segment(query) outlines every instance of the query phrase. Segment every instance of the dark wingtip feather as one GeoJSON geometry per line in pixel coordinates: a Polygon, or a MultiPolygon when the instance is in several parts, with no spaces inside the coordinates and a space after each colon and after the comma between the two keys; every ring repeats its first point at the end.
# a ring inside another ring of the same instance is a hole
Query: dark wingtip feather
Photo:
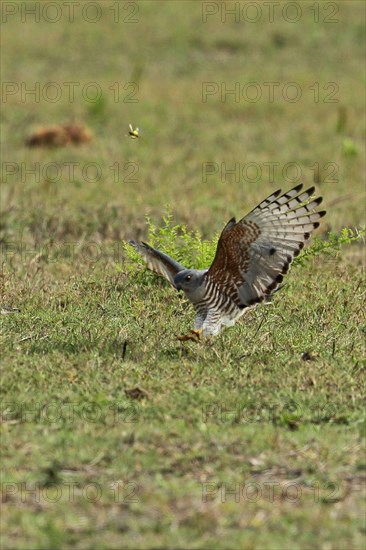
{"type": "Polygon", "coordinates": [[[311,186],[313,187],[308,188],[305,192],[309,194],[310,197],[314,192],[315,190],[315,186],[311,186]]]}
{"type": "Polygon", "coordinates": [[[303,185],[303,183],[301,183],[299,184],[290,190],[291,191],[295,191],[297,194],[301,189],[302,191],[303,185]]]}
{"type": "Polygon", "coordinates": [[[142,240],[141,244],[143,247],[149,250],[153,250],[154,252],[154,249],[148,244],[143,241],[142,240]]]}

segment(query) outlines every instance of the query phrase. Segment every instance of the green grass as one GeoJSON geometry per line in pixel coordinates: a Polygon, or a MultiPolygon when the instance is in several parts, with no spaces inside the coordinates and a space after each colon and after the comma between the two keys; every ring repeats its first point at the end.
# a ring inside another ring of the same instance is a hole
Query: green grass
{"type": "Polygon", "coordinates": [[[329,238],[333,248],[342,228],[360,229],[364,223],[364,137],[363,2],[339,2],[338,23],[322,23],[322,4],[319,24],[305,1],[301,20],[292,24],[277,15],[274,22],[222,22],[218,14],[203,24],[201,2],[156,2],[139,2],[138,24],[114,23],[109,2],[102,2],[102,19],[94,25],[78,19],[71,25],[65,15],[54,25],[13,16],[2,27],[2,80],[34,87],[35,83],[64,82],[97,83],[103,91],[100,101],[88,103],[76,87],[75,101],[37,102],[18,93],[4,100],[1,137],[2,167],[1,207],[2,287],[1,306],[19,309],[2,315],[2,548],[130,548],[361,549],[365,543],[365,435],[364,431],[365,319],[364,247],[361,239],[351,243],[343,232],[343,245],[336,254],[325,254],[329,238]],[[274,189],[293,186],[293,172],[283,172],[287,163],[296,163],[300,181],[317,186],[327,212],[306,261],[295,264],[272,304],[257,307],[217,338],[201,344],[180,344],[176,337],[192,328],[194,313],[188,302],[126,254],[125,239],[150,239],[186,261],[206,262],[214,250],[211,243],[231,215],[243,215],[274,189]],[[39,125],[62,123],[72,119],[80,120],[94,132],[94,139],[83,147],[57,149],[26,149],[24,139],[39,125]],[[226,83],[228,89],[251,82],[280,82],[273,103],[264,96],[256,103],[215,95],[202,102],[202,85],[206,82],[226,83]],[[302,99],[296,103],[285,102],[280,91],[291,81],[302,88],[302,99]],[[200,251],[195,233],[175,239],[171,226],[197,232],[208,244],[200,251]],[[324,103],[327,82],[338,84],[337,103],[324,103]],[[122,89],[127,82],[138,82],[137,103],[122,101],[133,88],[122,89]],[[141,139],[133,141],[125,137],[129,123],[140,128],[141,139]],[[86,163],[96,163],[100,170],[96,181],[85,172],[86,163]],[[248,162],[260,168],[261,176],[255,183],[248,162]],[[120,82],[120,101],[114,102],[113,83],[120,82]],[[319,102],[314,102],[314,82],[319,82],[319,102]],[[65,163],[76,163],[72,178],[65,163]],[[204,174],[206,163],[211,163],[214,174],[204,174]],[[224,171],[239,166],[239,176],[224,171]],[[274,163],[274,179],[265,163],[274,163]]]}

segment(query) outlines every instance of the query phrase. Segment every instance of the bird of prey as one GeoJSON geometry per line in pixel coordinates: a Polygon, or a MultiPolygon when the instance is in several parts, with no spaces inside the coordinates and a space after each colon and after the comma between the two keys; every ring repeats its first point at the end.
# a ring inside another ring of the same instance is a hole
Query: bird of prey
{"type": "Polygon", "coordinates": [[[220,333],[223,326],[233,326],[248,307],[253,306],[266,299],[275,292],[288,270],[293,259],[298,255],[314,229],[319,226],[319,220],[325,215],[326,211],[315,211],[323,197],[313,198],[314,186],[302,192],[303,185],[301,184],[282,194],[280,189],[270,195],[248,214],[237,222],[234,217],[225,225],[218,242],[216,253],[212,264],[207,270],[188,269],[167,255],[143,242],[139,244],[133,241],[129,242],[140,254],[150,270],[166,278],[177,291],[182,290],[195,308],[196,316],[192,336],[181,337],[182,340],[190,339],[197,340],[202,336],[214,336],[220,333]]]}

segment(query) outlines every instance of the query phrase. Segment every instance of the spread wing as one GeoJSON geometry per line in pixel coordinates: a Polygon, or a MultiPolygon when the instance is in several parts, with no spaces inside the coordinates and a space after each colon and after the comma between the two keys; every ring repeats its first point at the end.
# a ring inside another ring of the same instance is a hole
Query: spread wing
{"type": "Polygon", "coordinates": [[[129,241],[129,244],[135,248],[146,262],[147,266],[150,270],[167,279],[175,289],[174,278],[177,273],[187,268],[177,262],[167,255],[143,242],[138,244],[134,241],[129,241]]]}
{"type": "Polygon", "coordinates": [[[325,215],[325,211],[316,212],[315,210],[322,201],[322,197],[311,199],[315,188],[312,187],[301,193],[302,184],[281,195],[281,190],[276,191],[238,222],[234,219],[230,220],[223,230],[219,240],[214,260],[206,276],[219,287],[221,292],[228,296],[238,307],[243,308],[261,301],[275,290],[287,272],[292,261],[299,253],[313,230],[319,226],[319,219],[325,215]]]}

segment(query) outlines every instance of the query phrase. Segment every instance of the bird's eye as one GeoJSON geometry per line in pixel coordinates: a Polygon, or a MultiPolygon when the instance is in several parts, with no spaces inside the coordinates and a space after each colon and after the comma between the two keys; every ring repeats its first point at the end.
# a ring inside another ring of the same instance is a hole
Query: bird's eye
{"type": "Polygon", "coordinates": [[[187,275],[185,279],[187,281],[189,281],[191,279],[191,275],[187,275]]]}

